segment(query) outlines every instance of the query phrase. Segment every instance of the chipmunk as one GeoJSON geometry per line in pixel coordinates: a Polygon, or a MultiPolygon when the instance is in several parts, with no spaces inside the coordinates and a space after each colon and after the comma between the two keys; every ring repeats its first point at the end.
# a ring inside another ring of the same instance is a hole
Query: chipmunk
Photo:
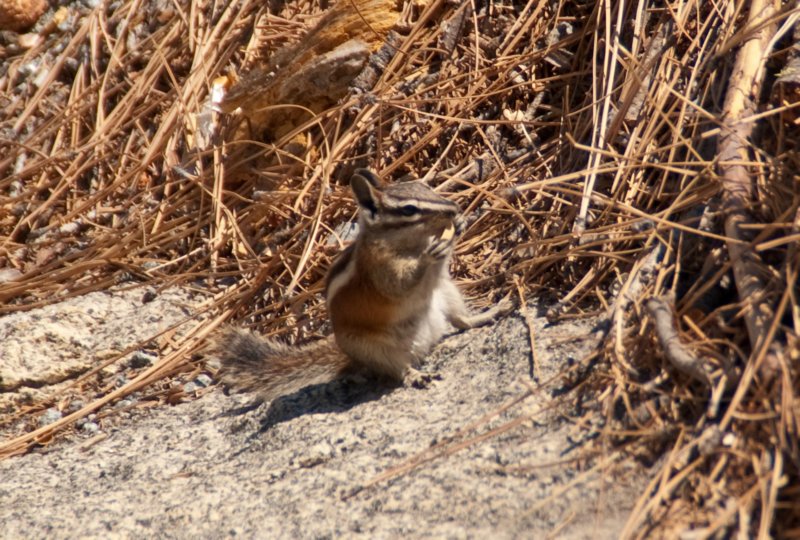
{"type": "Polygon", "coordinates": [[[401,382],[444,335],[449,323],[459,330],[486,324],[509,310],[511,304],[505,301],[482,313],[471,314],[449,273],[449,263],[460,217],[458,206],[439,195],[419,180],[386,185],[373,171],[359,168],[351,178],[350,185],[359,207],[359,232],[356,240],[337,257],[328,273],[326,283],[326,300],[334,335],[322,340],[296,347],[261,338],[248,331],[230,327],[217,338],[213,354],[220,360],[223,383],[240,391],[255,391],[266,401],[301,390],[305,386],[329,382],[349,372],[367,372],[401,382]]]}

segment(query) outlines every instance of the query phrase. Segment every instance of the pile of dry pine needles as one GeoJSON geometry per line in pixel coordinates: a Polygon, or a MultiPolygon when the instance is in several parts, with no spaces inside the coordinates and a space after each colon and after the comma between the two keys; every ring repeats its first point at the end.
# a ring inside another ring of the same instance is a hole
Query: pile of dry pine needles
{"type": "MultiPolygon", "coordinates": [[[[509,292],[550,301],[552,320],[604,313],[598,352],[567,375],[578,410],[599,425],[600,443],[657,465],[655,478],[630,518],[625,534],[637,537],[665,524],[707,535],[800,537],[800,287],[800,168],[798,106],[800,99],[800,13],[791,1],[504,1],[461,3],[440,0],[255,2],[120,0],[93,7],[75,1],[44,17],[30,40],[0,33],[0,267],[19,271],[0,283],[0,313],[25,310],[119,284],[182,285],[207,292],[206,308],[130,384],[91,402],[78,414],[86,414],[143,387],[156,387],[173,374],[195,368],[206,336],[221,324],[233,320],[287,340],[310,339],[326,333],[321,279],[355,210],[345,184],[354,166],[372,166],[388,179],[415,174],[460,204],[469,220],[453,269],[466,293],[498,297],[509,292]],[[224,88],[229,95],[220,102],[209,97],[224,88]]],[[[0,445],[0,456],[23,452],[76,420],[73,416],[0,445]]],[[[40,412],[51,403],[38,403],[4,416],[3,424],[40,412]]],[[[80,378],[88,386],[97,370],[80,378]]]]}

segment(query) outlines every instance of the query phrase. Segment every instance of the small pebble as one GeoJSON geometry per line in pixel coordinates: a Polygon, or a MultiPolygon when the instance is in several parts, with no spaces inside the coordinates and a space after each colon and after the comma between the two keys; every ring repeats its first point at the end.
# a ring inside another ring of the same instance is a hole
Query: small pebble
{"type": "Polygon", "coordinates": [[[23,275],[20,271],[14,268],[5,268],[0,270],[0,283],[5,283],[19,280],[23,275]]]}
{"type": "Polygon", "coordinates": [[[71,402],[68,407],[68,413],[72,413],[76,412],[81,409],[85,406],[85,404],[82,400],[78,400],[76,399],[71,402]]]}
{"type": "Polygon", "coordinates": [[[50,408],[44,412],[40,418],[39,423],[42,427],[49,425],[53,423],[62,418],[62,412],[54,408],[50,408]]]}
{"type": "Polygon", "coordinates": [[[721,442],[723,446],[729,447],[733,447],[736,443],[737,439],[735,434],[729,432],[724,435],[721,442]]]}
{"type": "Polygon", "coordinates": [[[486,445],[483,449],[480,450],[480,454],[482,458],[490,462],[500,464],[501,460],[497,449],[490,445],[486,445]]]}
{"type": "Polygon", "coordinates": [[[124,408],[130,406],[134,404],[134,400],[130,399],[123,399],[116,403],[114,407],[118,409],[124,408]]]}
{"type": "Polygon", "coordinates": [[[334,457],[335,449],[330,444],[324,443],[319,443],[307,449],[304,455],[297,460],[296,463],[300,468],[309,468],[325,462],[334,457]]]}
{"type": "Polygon", "coordinates": [[[97,423],[88,421],[83,423],[80,427],[83,431],[89,434],[95,434],[99,431],[99,427],[97,423]]]}
{"type": "Polygon", "coordinates": [[[74,222],[67,223],[59,227],[59,232],[63,234],[74,234],[80,231],[81,223],[77,221],[72,221],[74,222]]]}
{"type": "Polygon", "coordinates": [[[23,49],[29,49],[34,47],[38,45],[42,42],[42,38],[39,34],[33,33],[19,34],[18,41],[19,46],[23,49]]]}
{"type": "Polygon", "coordinates": [[[129,367],[133,369],[138,369],[147,367],[152,366],[156,358],[156,357],[140,351],[137,351],[132,354],[131,358],[128,363],[129,367]]]}

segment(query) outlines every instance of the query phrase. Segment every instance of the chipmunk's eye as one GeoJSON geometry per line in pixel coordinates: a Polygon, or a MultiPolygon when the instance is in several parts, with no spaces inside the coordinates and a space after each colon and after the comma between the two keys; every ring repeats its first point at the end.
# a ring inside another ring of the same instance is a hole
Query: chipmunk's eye
{"type": "Polygon", "coordinates": [[[410,216],[415,215],[419,213],[419,209],[417,206],[413,205],[405,205],[400,208],[400,212],[405,216],[410,216]]]}

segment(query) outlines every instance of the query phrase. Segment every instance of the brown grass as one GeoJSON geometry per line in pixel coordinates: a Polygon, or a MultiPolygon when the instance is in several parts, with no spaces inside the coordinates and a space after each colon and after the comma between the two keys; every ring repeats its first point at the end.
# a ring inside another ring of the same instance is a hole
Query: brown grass
{"type": "MultiPolygon", "coordinates": [[[[550,312],[552,319],[602,312],[609,322],[601,350],[579,370],[571,370],[583,408],[604,420],[601,440],[656,466],[653,481],[631,517],[626,536],[644,536],[666,525],[707,534],[800,537],[800,373],[800,288],[800,189],[796,81],[775,78],[793,58],[791,26],[799,14],[792,3],[736,2],[493,2],[475,12],[440,0],[403,4],[398,48],[368,95],[350,94],[322,110],[308,110],[287,128],[266,134],[237,117],[223,116],[213,144],[197,151],[195,114],[201,111],[215,77],[264,66],[275,48],[298,41],[323,13],[317,2],[239,2],[227,4],[122,0],[112,12],[69,5],[63,29],[41,22],[42,42],[27,51],[0,41],[0,267],[19,269],[21,278],[0,284],[0,314],[25,310],[122,283],[194,287],[208,295],[207,307],[153,367],[69,417],[0,445],[0,456],[23,452],[102,405],[196,365],[193,355],[213,328],[232,320],[293,341],[325,334],[321,279],[337,247],[331,231],[354,216],[345,181],[351,168],[367,164],[391,179],[410,173],[424,178],[461,205],[470,220],[453,268],[466,292],[495,298],[507,292],[558,302],[550,312]],[[708,382],[688,376],[671,364],[656,337],[645,301],[674,293],[675,327],[689,356],[702,363],[708,382]],[[740,56],[763,33],[759,52],[740,56]]],[[[9,415],[36,415],[59,397],[9,415]]]]}

